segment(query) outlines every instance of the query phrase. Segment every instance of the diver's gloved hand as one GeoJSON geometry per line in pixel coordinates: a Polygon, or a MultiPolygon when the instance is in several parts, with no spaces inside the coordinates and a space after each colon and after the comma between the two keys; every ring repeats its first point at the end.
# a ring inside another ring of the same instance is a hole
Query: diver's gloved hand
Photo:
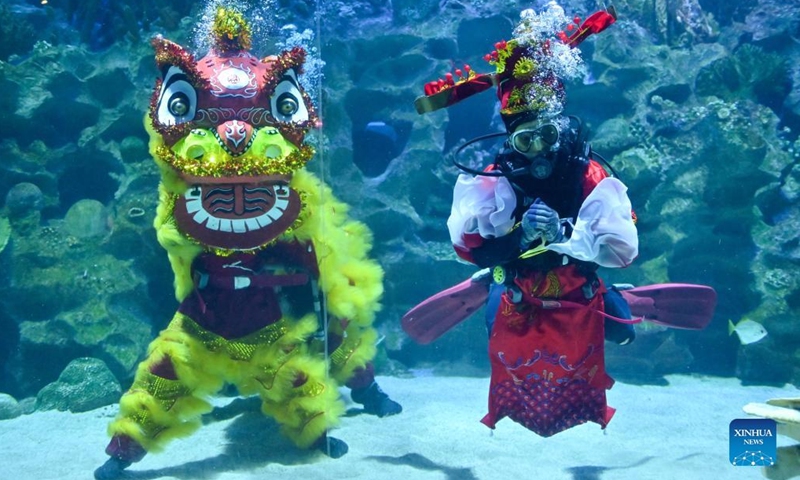
{"type": "Polygon", "coordinates": [[[556,211],[549,207],[544,202],[537,198],[525,213],[522,219],[521,226],[523,233],[520,243],[520,246],[525,249],[538,238],[542,238],[548,243],[560,242],[563,237],[560,220],[556,211]]]}

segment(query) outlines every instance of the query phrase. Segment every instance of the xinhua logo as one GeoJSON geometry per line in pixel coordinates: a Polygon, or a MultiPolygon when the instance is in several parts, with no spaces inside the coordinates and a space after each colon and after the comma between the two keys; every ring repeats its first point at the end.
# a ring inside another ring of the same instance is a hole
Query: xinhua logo
{"type": "Polygon", "coordinates": [[[735,419],[730,424],[730,434],[729,438],[730,446],[730,462],[735,466],[771,466],[775,464],[776,458],[776,421],[769,419],[735,419]]]}

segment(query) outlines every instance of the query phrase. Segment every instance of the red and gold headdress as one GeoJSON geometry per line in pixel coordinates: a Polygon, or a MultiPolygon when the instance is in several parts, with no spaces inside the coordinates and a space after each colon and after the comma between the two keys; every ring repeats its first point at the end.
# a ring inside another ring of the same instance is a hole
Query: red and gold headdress
{"type": "Polygon", "coordinates": [[[417,111],[421,114],[447,107],[475,94],[497,85],[497,95],[501,105],[501,114],[506,124],[520,116],[541,116],[546,117],[556,115],[563,109],[565,94],[562,79],[574,77],[581,72],[582,64],[579,52],[575,47],[591,35],[603,31],[617,19],[613,7],[595,13],[581,23],[581,18],[575,17],[570,23],[560,7],[553,3],[543,13],[537,13],[530,9],[522,12],[520,22],[515,29],[513,40],[497,42],[494,51],[484,57],[496,69],[494,73],[477,74],[468,66],[455,72],[456,76],[449,74],[443,79],[425,84],[425,96],[417,98],[415,104],[417,111]],[[570,35],[560,29],[565,23],[570,35]]]}

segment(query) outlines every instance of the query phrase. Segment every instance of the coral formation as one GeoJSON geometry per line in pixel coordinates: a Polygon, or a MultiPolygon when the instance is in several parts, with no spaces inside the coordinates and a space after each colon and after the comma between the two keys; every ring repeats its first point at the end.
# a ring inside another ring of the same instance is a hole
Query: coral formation
{"type": "Polygon", "coordinates": [[[78,358],[69,363],[56,381],[45,386],[37,395],[36,404],[37,410],[52,410],[69,411],[75,413],[92,410],[108,404],[116,400],[121,393],[121,387],[112,373],[101,360],[90,358],[78,358]]]}
{"type": "Polygon", "coordinates": [[[42,191],[35,184],[27,182],[21,182],[10,189],[6,195],[5,202],[5,207],[9,215],[14,216],[20,216],[32,211],[38,211],[42,209],[44,205],[44,197],[42,191]]]}
{"type": "Polygon", "coordinates": [[[36,40],[36,33],[32,25],[20,17],[12,11],[10,6],[4,4],[0,6],[0,61],[7,61],[11,55],[20,55],[27,54],[33,46],[36,40]]]}
{"type": "Polygon", "coordinates": [[[98,0],[88,0],[76,1],[68,1],[64,9],[65,16],[68,20],[71,27],[79,32],[80,41],[93,50],[102,50],[121,40],[139,42],[154,27],[174,28],[178,26],[179,19],[189,14],[194,2],[181,0],[166,3],[153,0],[147,0],[136,2],[113,2],[98,0]]]}
{"type": "Polygon", "coordinates": [[[11,228],[9,220],[5,217],[0,217],[0,252],[1,254],[8,244],[9,240],[11,236],[11,228]]]}
{"type": "Polygon", "coordinates": [[[626,16],[648,30],[656,38],[661,42],[674,46],[683,46],[713,41],[719,36],[719,26],[716,17],[706,10],[710,8],[720,9],[714,5],[707,5],[703,2],[698,0],[684,0],[680,1],[664,0],[622,0],[614,3],[619,12],[625,12],[626,16]]]}
{"type": "Polygon", "coordinates": [[[696,82],[696,94],[706,96],[715,96],[731,101],[750,98],[779,110],[791,89],[789,81],[786,59],[777,53],[767,52],[757,46],[750,44],[743,44],[730,55],[717,60],[702,69],[698,74],[696,82]]]}

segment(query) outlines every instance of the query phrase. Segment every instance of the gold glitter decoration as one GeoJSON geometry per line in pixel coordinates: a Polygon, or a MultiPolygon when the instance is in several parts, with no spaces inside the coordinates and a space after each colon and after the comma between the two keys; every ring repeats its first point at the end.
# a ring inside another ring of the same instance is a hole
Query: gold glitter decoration
{"type": "Polygon", "coordinates": [[[332,365],[340,368],[347,364],[355,351],[357,350],[361,343],[361,338],[354,335],[352,335],[345,338],[341,345],[330,355],[330,360],[332,365]]]}
{"type": "Polygon", "coordinates": [[[315,381],[308,381],[297,389],[295,393],[296,395],[304,397],[315,397],[321,395],[325,390],[325,386],[323,383],[315,381]]]}
{"type": "Polygon", "coordinates": [[[262,348],[271,345],[288,332],[289,328],[286,320],[282,319],[255,332],[244,337],[234,340],[228,340],[204,329],[189,317],[181,314],[181,327],[190,335],[198,339],[208,350],[213,352],[222,351],[229,357],[235,360],[244,361],[250,360],[257,347],[262,348]]]}
{"type": "Polygon", "coordinates": [[[225,53],[250,49],[252,32],[251,28],[241,12],[233,8],[219,7],[216,12],[211,32],[212,39],[214,43],[214,48],[220,52],[225,53]]]}
{"type": "Polygon", "coordinates": [[[264,366],[262,375],[255,376],[255,379],[261,386],[265,390],[271,390],[274,386],[275,379],[279,371],[288,363],[292,356],[301,351],[296,348],[292,348],[290,351],[286,352],[277,365],[273,366],[264,366]]]}
{"type": "Polygon", "coordinates": [[[246,155],[239,157],[227,157],[214,162],[203,163],[196,160],[180,157],[165,145],[161,145],[155,149],[158,158],[182,173],[200,177],[256,176],[265,175],[288,175],[305,166],[315,153],[313,147],[304,144],[298,149],[281,158],[258,157],[246,155]]]}
{"type": "MultiPolygon", "coordinates": [[[[140,372],[131,388],[125,395],[140,393],[152,397],[164,411],[168,411],[172,409],[176,401],[191,394],[191,390],[187,387],[183,385],[177,380],[171,380],[163,378],[149,372],[140,372]]],[[[162,429],[153,418],[150,409],[144,408],[132,414],[130,418],[140,425],[144,431],[148,432],[147,437],[154,438],[162,429]]]]}
{"type": "Polygon", "coordinates": [[[551,270],[546,275],[541,281],[535,282],[532,286],[530,294],[535,297],[550,298],[560,298],[562,291],[562,287],[557,274],[551,270]]]}
{"type": "Polygon", "coordinates": [[[551,271],[547,273],[548,279],[548,289],[544,294],[548,296],[554,298],[560,298],[562,293],[562,286],[559,277],[555,272],[551,271]]]}
{"type": "MultiPolygon", "coordinates": [[[[149,372],[137,374],[137,379],[132,386],[129,393],[133,393],[138,391],[152,396],[161,406],[165,411],[169,411],[173,406],[177,399],[187,396],[191,393],[190,389],[183,385],[177,380],[171,380],[163,378],[149,372]]],[[[139,413],[140,419],[143,423],[148,422],[150,416],[148,410],[144,410],[139,413]]]]}

